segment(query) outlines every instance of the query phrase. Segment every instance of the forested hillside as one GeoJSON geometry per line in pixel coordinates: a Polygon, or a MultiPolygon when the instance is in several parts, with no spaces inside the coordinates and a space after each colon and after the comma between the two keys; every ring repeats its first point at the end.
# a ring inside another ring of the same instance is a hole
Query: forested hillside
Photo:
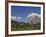
{"type": "Polygon", "coordinates": [[[20,22],[15,21],[11,21],[11,31],[15,31],[26,30],[36,30],[40,29],[40,23],[34,24],[33,25],[28,23],[20,22]]]}

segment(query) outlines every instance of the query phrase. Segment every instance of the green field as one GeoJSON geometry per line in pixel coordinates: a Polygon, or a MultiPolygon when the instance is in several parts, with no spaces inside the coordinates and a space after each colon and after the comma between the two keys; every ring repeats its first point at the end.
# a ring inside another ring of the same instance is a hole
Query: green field
{"type": "Polygon", "coordinates": [[[11,31],[16,31],[27,30],[39,30],[40,28],[40,23],[34,24],[33,25],[28,23],[20,22],[15,22],[17,21],[13,22],[15,21],[11,21],[11,31]]]}

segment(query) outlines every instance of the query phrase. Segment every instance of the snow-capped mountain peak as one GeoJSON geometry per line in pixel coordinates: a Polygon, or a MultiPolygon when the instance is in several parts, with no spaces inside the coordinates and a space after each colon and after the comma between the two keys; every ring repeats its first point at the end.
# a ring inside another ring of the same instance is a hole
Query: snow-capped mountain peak
{"type": "Polygon", "coordinates": [[[40,15],[36,13],[32,13],[27,16],[27,18],[28,18],[35,15],[36,16],[40,17],[40,15]]]}
{"type": "Polygon", "coordinates": [[[33,24],[35,24],[40,22],[40,15],[35,13],[32,13],[27,16],[27,21],[30,25],[32,21],[33,24]]]}

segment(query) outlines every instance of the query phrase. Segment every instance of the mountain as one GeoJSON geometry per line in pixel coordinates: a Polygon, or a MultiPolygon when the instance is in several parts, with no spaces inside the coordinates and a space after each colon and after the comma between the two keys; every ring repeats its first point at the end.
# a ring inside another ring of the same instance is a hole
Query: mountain
{"type": "Polygon", "coordinates": [[[33,14],[29,14],[27,17],[27,22],[30,24],[35,24],[40,23],[40,15],[35,13],[31,13],[33,14]]]}
{"type": "MultiPolygon", "coordinates": [[[[25,23],[34,24],[40,23],[41,19],[40,14],[34,13],[32,13],[28,15],[26,19],[27,20],[23,22],[25,23]]],[[[20,23],[20,22],[23,23],[21,20],[22,20],[21,17],[19,17],[11,16],[11,21],[15,21],[16,23],[16,21],[20,23]]]]}

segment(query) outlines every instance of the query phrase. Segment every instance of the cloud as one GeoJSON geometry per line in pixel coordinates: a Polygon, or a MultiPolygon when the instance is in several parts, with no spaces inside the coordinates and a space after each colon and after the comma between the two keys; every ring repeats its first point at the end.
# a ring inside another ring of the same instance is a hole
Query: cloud
{"type": "Polygon", "coordinates": [[[21,17],[17,17],[16,21],[19,22],[23,21],[22,20],[22,18],[21,17]]]}
{"type": "Polygon", "coordinates": [[[21,17],[17,17],[17,19],[21,19],[21,17]]]}
{"type": "Polygon", "coordinates": [[[14,21],[21,21],[21,17],[11,16],[11,20],[14,21]]]}
{"type": "Polygon", "coordinates": [[[11,20],[14,21],[16,21],[16,17],[15,16],[11,16],[11,20]]]}

